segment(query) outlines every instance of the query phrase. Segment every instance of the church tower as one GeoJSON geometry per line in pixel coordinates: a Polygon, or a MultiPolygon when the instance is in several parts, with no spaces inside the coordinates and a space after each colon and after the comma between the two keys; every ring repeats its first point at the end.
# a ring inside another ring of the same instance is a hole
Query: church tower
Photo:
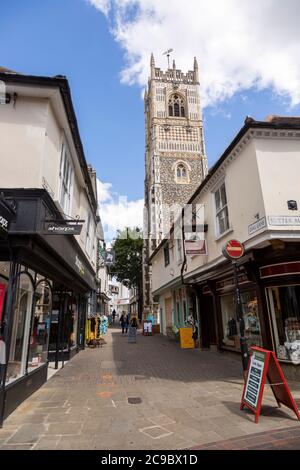
{"type": "Polygon", "coordinates": [[[145,202],[144,235],[145,240],[144,251],[144,304],[146,308],[151,306],[151,275],[147,259],[154,249],[162,240],[168,231],[170,219],[170,214],[165,208],[178,204],[185,205],[207,174],[207,163],[204,140],[202,115],[199,88],[200,90],[198,64],[195,57],[193,70],[186,73],[177,68],[174,60],[172,67],[165,72],[155,66],[155,61],[152,53],[150,63],[151,73],[145,93],[145,132],[146,136],[145,167],[145,202]]]}

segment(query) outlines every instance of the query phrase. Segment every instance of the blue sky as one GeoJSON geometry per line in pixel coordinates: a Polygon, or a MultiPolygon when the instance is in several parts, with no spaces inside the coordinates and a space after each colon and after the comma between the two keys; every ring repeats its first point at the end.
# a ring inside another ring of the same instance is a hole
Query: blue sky
{"type": "MultiPolygon", "coordinates": [[[[289,36],[293,14],[287,18],[286,38],[286,49],[273,51],[274,40],[270,37],[270,44],[264,40],[262,51],[258,50],[257,45],[268,34],[268,30],[248,28],[255,37],[249,37],[250,44],[256,46],[255,50],[247,50],[247,38],[241,36],[244,46],[238,49],[239,37],[231,50],[222,51],[222,41],[231,45],[231,34],[239,34],[241,22],[245,31],[251,11],[243,12],[243,8],[238,9],[239,24],[233,24],[230,31],[224,30],[224,38],[217,36],[221,46],[216,50],[216,35],[211,40],[207,31],[196,48],[197,33],[201,34],[207,22],[217,28],[219,19],[225,22],[226,18],[216,18],[214,11],[205,3],[206,22],[186,34],[184,47],[169,26],[175,24],[171,16],[169,24],[161,2],[157,0],[136,0],[136,6],[140,8],[140,15],[135,23],[121,10],[123,24],[116,26],[116,8],[108,13],[108,8],[114,4],[113,0],[12,0],[1,2],[0,29],[0,65],[27,74],[51,76],[58,74],[66,75],[69,81],[87,160],[94,166],[101,181],[110,183],[109,191],[124,195],[131,201],[143,198],[144,168],[144,117],[141,90],[148,72],[149,54],[153,50],[159,65],[164,65],[162,51],[172,45],[175,50],[174,55],[178,66],[192,65],[194,55],[198,55],[205,90],[204,97],[204,116],[206,147],[210,167],[215,162],[243,124],[246,114],[262,120],[268,114],[300,114],[299,100],[297,95],[299,72],[294,63],[292,45],[299,45],[299,40],[289,36]],[[158,15],[154,34],[151,29],[142,34],[145,29],[152,27],[153,16],[158,15]],[[281,64],[291,70],[287,80],[280,69],[281,64]],[[143,5],[152,3],[151,21],[149,11],[141,9],[143,5]],[[263,54],[270,59],[269,67],[263,54]],[[291,101],[296,105],[290,109],[291,101]]],[[[230,15],[238,3],[234,0],[227,0],[230,15]]],[[[294,0],[286,0],[285,10],[293,6],[294,0]]],[[[183,3],[171,0],[175,9],[183,3]]],[[[271,4],[265,0],[260,0],[260,5],[271,4]]],[[[270,0],[274,5],[279,7],[277,0],[270,0]]],[[[266,9],[265,14],[269,21],[270,12],[266,9]]],[[[280,24],[284,31],[284,17],[280,24]]],[[[180,23],[185,21],[184,14],[180,23]]],[[[212,0],[211,4],[220,0],[212,0]]]]}

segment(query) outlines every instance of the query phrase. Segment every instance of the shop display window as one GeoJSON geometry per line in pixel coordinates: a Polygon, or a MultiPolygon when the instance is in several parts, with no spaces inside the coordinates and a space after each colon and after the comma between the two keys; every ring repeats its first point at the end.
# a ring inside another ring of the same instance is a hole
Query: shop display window
{"type": "Polygon", "coordinates": [[[300,285],[295,285],[291,286],[284,286],[268,288],[268,293],[269,307],[272,320],[276,354],[278,358],[293,362],[295,364],[300,364],[300,285]]]}
{"type": "Polygon", "coordinates": [[[14,320],[11,339],[9,359],[6,378],[7,383],[10,383],[24,375],[26,371],[26,364],[29,336],[30,322],[32,309],[33,295],[33,283],[31,277],[26,273],[21,273],[18,279],[18,285],[14,316],[14,320]]]}
{"type": "Polygon", "coordinates": [[[48,348],[52,302],[52,298],[50,285],[46,280],[41,280],[37,285],[34,294],[34,303],[32,315],[28,359],[28,372],[29,372],[35,369],[39,366],[47,362],[48,348]]]}
{"type": "MultiPolygon", "coordinates": [[[[245,325],[245,336],[247,341],[248,347],[254,346],[262,346],[262,342],[260,325],[258,313],[258,305],[255,291],[253,290],[241,293],[241,297],[243,317],[245,325]]],[[[223,329],[224,336],[223,339],[223,344],[234,348],[239,351],[240,347],[240,331],[239,322],[236,316],[236,303],[234,294],[222,296],[220,300],[221,306],[223,329]]]]}
{"type": "Polygon", "coordinates": [[[3,341],[2,335],[4,334],[5,322],[4,314],[5,310],[5,306],[7,290],[8,283],[10,270],[10,263],[8,262],[0,262],[0,339],[2,338],[3,341]]]}
{"type": "Polygon", "coordinates": [[[68,330],[69,342],[70,348],[73,348],[77,346],[77,341],[78,319],[78,311],[76,299],[73,296],[69,299],[67,316],[69,329],[68,330]]]}
{"type": "Polygon", "coordinates": [[[54,352],[58,344],[59,349],[67,352],[69,349],[77,346],[78,311],[78,308],[76,298],[69,293],[60,293],[58,292],[54,294],[53,301],[53,307],[51,321],[50,339],[49,346],[49,351],[54,352]],[[60,312],[63,312],[62,318],[60,320],[60,312]],[[59,329],[61,327],[60,338],[58,338],[59,333],[59,329]],[[61,321],[61,326],[59,327],[59,321],[61,321]]]}

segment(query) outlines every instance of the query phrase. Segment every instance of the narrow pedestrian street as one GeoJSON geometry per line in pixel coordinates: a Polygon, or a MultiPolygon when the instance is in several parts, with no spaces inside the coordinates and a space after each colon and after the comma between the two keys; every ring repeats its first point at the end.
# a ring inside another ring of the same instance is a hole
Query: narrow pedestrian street
{"type": "MultiPolygon", "coordinates": [[[[130,344],[119,328],[111,328],[106,336],[107,343],[102,348],[86,349],[77,355],[60,370],[41,388],[21,405],[4,423],[4,427],[0,431],[0,449],[62,450],[73,449],[87,450],[98,449],[153,449],[158,450],[191,449],[289,448],[300,449],[300,426],[292,411],[284,407],[278,408],[267,386],[264,397],[262,413],[259,424],[254,424],[254,415],[249,411],[239,409],[242,392],[241,366],[239,356],[194,350],[181,350],[178,344],[160,335],[146,337],[138,334],[137,343],[130,344]]],[[[296,400],[300,399],[300,386],[290,382],[291,389],[296,400]]]]}

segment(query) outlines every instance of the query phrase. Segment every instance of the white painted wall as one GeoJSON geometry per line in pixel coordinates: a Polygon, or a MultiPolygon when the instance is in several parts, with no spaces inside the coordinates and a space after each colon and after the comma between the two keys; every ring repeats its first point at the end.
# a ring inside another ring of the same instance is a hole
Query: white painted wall
{"type": "MultiPolygon", "coordinates": [[[[255,223],[257,214],[260,219],[271,215],[300,216],[300,139],[283,137],[274,139],[270,137],[251,138],[237,156],[220,167],[201,193],[194,200],[199,204],[205,206],[205,218],[204,222],[208,224],[208,231],[205,235],[208,250],[208,254],[203,256],[187,256],[187,275],[206,269],[224,260],[222,249],[228,240],[234,238],[244,242],[246,247],[258,243],[259,236],[267,244],[269,237],[278,237],[278,231],[284,232],[300,241],[300,225],[269,226],[249,235],[249,225],[255,223]],[[216,224],[214,192],[225,180],[229,215],[230,230],[218,238],[216,234],[216,224]],[[288,211],[287,200],[296,200],[298,204],[298,211],[288,211]]],[[[167,290],[170,282],[180,275],[180,267],[175,259],[165,268],[163,247],[152,260],[152,274],[153,293],[165,285],[167,290]]]]}
{"type": "Polygon", "coordinates": [[[22,91],[17,85],[12,89],[18,93],[16,104],[0,105],[0,160],[1,164],[0,181],[0,188],[43,188],[46,182],[49,192],[59,207],[60,181],[59,177],[62,143],[64,139],[67,143],[70,151],[74,174],[71,215],[74,217],[78,216],[86,221],[81,235],[76,237],[79,244],[90,260],[93,267],[96,271],[96,223],[92,216],[90,234],[92,241],[91,249],[87,252],[85,248],[86,236],[86,227],[88,215],[93,213],[84,185],[84,181],[78,161],[78,158],[69,128],[63,124],[65,118],[62,114],[62,107],[58,108],[58,91],[53,102],[51,97],[35,97],[36,89],[32,87],[32,97],[27,87],[26,96],[22,96],[22,91]]]}

